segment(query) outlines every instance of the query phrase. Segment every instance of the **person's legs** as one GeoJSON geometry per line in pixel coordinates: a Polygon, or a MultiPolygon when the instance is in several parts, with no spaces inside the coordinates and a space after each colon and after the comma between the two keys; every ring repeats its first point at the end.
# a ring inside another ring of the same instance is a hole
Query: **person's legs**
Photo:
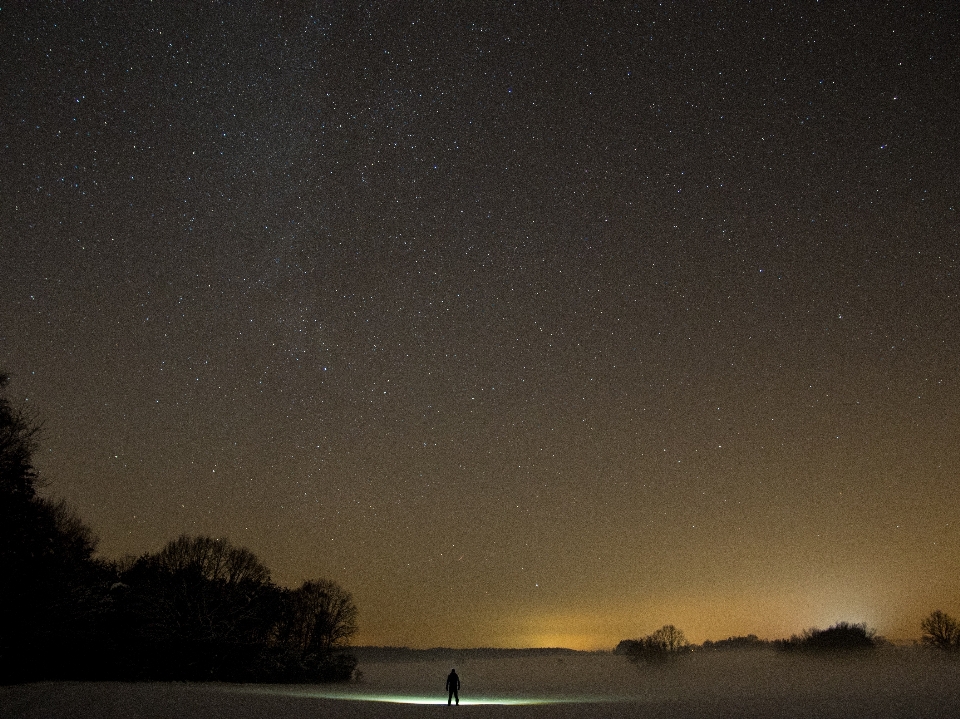
{"type": "Polygon", "coordinates": [[[455,691],[451,689],[449,692],[448,699],[448,705],[450,705],[453,697],[454,692],[455,691]]]}
{"type": "Polygon", "coordinates": [[[457,705],[459,705],[459,701],[458,690],[455,689],[453,692],[455,698],[456,704],[457,705]]]}

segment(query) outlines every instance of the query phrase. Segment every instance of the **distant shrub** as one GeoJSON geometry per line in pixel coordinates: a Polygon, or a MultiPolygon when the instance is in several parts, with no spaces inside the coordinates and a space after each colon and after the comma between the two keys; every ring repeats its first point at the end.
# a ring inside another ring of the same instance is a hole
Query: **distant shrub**
{"type": "Polygon", "coordinates": [[[740,650],[769,648],[773,643],[769,641],[759,639],[755,634],[751,634],[744,636],[737,636],[715,641],[706,640],[701,647],[704,650],[716,651],[725,650],[740,650]]]}
{"type": "Polygon", "coordinates": [[[628,655],[632,653],[634,645],[638,644],[640,640],[626,639],[619,642],[613,650],[613,655],[628,655]]]}
{"type": "Polygon", "coordinates": [[[246,675],[238,677],[239,681],[289,683],[345,682],[354,678],[358,664],[357,656],[347,653],[335,653],[325,652],[304,654],[295,649],[280,647],[272,647],[260,654],[257,661],[250,664],[246,675]]]}
{"type": "Polygon", "coordinates": [[[673,625],[665,625],[648,636],[638,639],[621,641],[613,652],[626,655],[629,660],[635,662],[659,662],[668,660],[690,651],[690,645],[682,631],[673,625]]]}
{"type": "Polygon", "coordinates": [[[948,651],[960,651],[960,623],[940,610],[936,610],[921,621],[922,643],[928,646],[948,651]]]}
{"type": "Polygon", "coordinates": [[[779,640],[773,643],[779,649],[787,651],[815,651],[826,652],[873,649],[878,645],[873,630],[868,630],[864,623],[852,624],[845,622],[841,622],[826,629],[813,628],[805,631],[800,635],[793,635],[789,640],[779,640]]]}

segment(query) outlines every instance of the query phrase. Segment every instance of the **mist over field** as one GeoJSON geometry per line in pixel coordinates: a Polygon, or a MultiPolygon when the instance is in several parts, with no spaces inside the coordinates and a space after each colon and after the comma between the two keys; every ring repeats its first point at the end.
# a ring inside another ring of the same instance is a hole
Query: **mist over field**
{"type": "Polygon", "coordinates": [[[439,658],[361,661],[361,678],[346,685],[266,685],[162,683],[42,683],[0,688],[0,717],[100,719],[226,717],[233,719],[340,717],[433,716],[441,712],[464,712],[473,717],[514,716],[610,717],[793,716],[843,717],[939,717],[960,715],[960,662],[943,655],[912,649],[887,649],[871,653],[829,657],[785,654],[771,650],[694,653],[663,665],[633,665],[621,656],[603,653],[574,653],[504,656],[450,655],[439,658]],[[461,707],[447,709],[443,680],[454,665],[462,679],[461,707]]]}

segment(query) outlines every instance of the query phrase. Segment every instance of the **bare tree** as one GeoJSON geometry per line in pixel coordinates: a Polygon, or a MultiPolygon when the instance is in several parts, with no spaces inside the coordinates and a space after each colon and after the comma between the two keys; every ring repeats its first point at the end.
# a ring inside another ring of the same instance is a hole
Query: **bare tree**
{"type": "Polygon", "coordinates": [[[653,644],[665,652],[671,653],[675,653],[683,651],[690,645],[682,631],[673,625],[665,625],[647,637],[653,644]]]}
{"type": "Polygon", "coordinates": [[[673,625],[665,625],[653,633],[642,638],[634,640],[625,640],[618,645],[618,649],[625,653],[631,661],[637,662],[644,661],[648,662],[663,661],[689,651],[690,645],[682,631],[673,625]]]}
{"type": "Polygon", "coordinates": [[[287,597],[286,620],[281,630],[282,642],[304,653],[317,652],[322,653],[348,645],[350,639],[356,631],[358,611],[350,594],[332,580],[307,581],[300,588],[289,593],[287,597]]]}
{"type": "Polygon", "coordinates": [[[950,616],[937,609],[921,621],[922,636],[921,640],[924,644],[945,650],[960,650],[960,624],[950,616]]]}
{"type": "Polygon", "coordinates": [[[168,543],[155,557],[157,567],[172,573],[187,572],[194,573],[210,581],[236,585],[246,582],[258,584],[270,582],[270,570],[249,550],[242,547],[234,547],[228,540],[203,536],[191,537],[184,535],[168,543]]]}
{"type": "Polygon", "coordinates": [[[130,609],[138,618],[140,634],[145,641],[163,644],[197,642],[211,646],[228,644],[251,645],[263,642],[272,634],[273,618],[268,606],[276,590],[270,581],[270,572],[249,549],[232,546],[228,540],[204,536],[190,537],[185,535],[171,541],[155,554],[142,556],[121,575],[122,581],[131,587],[130,609]]]}

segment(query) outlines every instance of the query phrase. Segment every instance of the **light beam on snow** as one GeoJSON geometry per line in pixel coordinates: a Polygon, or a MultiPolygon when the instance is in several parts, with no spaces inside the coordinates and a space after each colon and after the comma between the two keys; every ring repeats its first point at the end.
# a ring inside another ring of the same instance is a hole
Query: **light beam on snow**
{"type": "MultiPolygon", "coordinates": [[[[266,693],[310,698],[402,704],[433,705],[447,705],[447,694],[430,696],[380,693],[371,693],[305,688],[253,687],[247,686],[236,690],[257,693],[266,693]]],[[[588,699],[545,697],[486,696],[461,697],[460,706],[481,705],[526,705],[594,702],[597,699],[588,699]]]]}

